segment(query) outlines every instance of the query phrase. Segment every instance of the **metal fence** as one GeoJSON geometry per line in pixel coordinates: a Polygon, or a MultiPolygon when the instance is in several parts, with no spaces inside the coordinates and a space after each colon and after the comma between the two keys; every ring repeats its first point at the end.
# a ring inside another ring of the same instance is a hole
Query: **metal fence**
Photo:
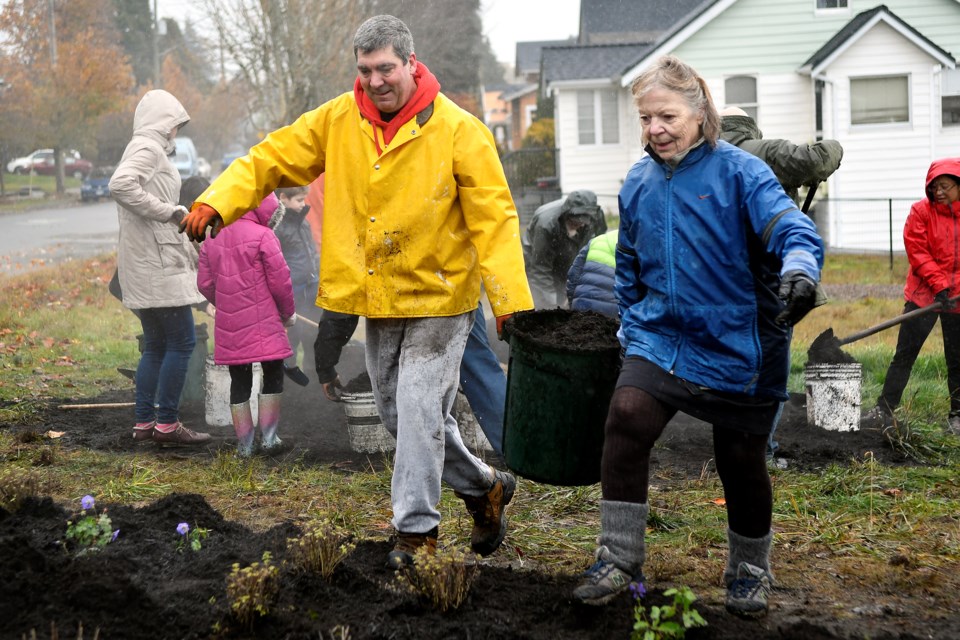
{"type": "Polygon", "coordinates": [[[904,252],[903,237],[903,227],[911,205],[917,198],[823,198],[813,206],[810,213],[828,250],[852,253],[888,253],[892,267],[895,254],[904,252]]]}
{"type": "Polygon", "coordinates": [[[521,149],[507,153],[501,159],[510,189],[519,214],[521,226],[526,226],[536,209],[543,204],[559,199],[562,193],[557,178],[557,148],[535,148],[533,149],[521,149]]]}

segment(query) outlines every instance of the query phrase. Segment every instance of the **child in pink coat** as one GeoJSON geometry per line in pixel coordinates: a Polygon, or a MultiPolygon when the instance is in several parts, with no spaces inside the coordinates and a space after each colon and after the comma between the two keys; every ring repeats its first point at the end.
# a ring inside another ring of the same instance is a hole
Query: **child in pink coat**
{"type": "Polygon", "coordinates": [[[216,309],[214,358],[216,365],[228,365],[231,378],[230,405],[233,424],[239,441],[238,454],[244,458],[252,455],[254,447],[254,429],[250,403],[252,387],[252,362],[262,363],[263,385],[259,398],[259,424],[261,431],[261,448],[268,453],[283,444],[277,434],[283,385],[283,360],[293,354],[284,328],[296,322],[295,303],[289,270],[282,254],[279,241],[272,230],[283,216],[283,206],[274,194],[270,194],[257,207],[201,245],[197,287],[216,309]]]}

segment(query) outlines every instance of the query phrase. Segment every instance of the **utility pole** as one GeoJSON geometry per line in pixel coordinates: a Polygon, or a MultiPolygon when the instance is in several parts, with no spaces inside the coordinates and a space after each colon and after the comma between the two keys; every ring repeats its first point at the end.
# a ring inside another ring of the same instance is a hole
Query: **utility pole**
{"type": "Polygon", "coordinates": [[[153,15],[152,28],[153,26],[152,40],[154,71],[154,88],[158,89],[162,88],[161,69],[159,47],[159,29],[158,0],[153,0],[153,15]]]}
{"type": "MultiPolygon", "coordinates": [[[[56,77],[57,63],[57,51],[56,32],[54,6],[55,0],[48,0],[50,36],[51,78],[55,86],[57,86],[56,77]]],[[[54,149],[54,156],[56,180],[56,190],[58,195],[64,194],[64,173],[61,143],[59,137],[59,127],[57,127],[57,142],[53,145],[54,149]]]]}

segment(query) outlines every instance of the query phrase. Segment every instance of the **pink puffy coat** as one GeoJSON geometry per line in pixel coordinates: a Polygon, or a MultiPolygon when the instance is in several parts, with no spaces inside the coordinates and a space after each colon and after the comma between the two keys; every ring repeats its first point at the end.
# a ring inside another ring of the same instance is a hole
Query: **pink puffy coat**
{"type": "Polygon", "coordinates": [[[216,238],[209,238],[202,244],[197,282],[199,290],[216,308],[214,361],[220,365],[234,365],[283,359],[293,355],[282,320],[295,314],[295,305],[289,269],[282,255],[280,243],[268,224],[280,205],[276,196],[270,193],[257,208],[244,214],[236,223],[222,229],[216,238]]]}

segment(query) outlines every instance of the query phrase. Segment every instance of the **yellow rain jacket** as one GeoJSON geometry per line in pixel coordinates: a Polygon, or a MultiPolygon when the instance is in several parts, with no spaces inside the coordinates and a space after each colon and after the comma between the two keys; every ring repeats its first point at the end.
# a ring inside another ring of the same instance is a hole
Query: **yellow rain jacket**
{"type": "Polygon", "coordinates": [[[490,130],[440,93],[431,105],[404,125],[378,157],[373,137],[373,126],[361,116],[353,94],[348,92],[301,116],[292,124],[270,134],[245,157],[236,160],[197,200],[214,208],[228,225],[253,208],[274,188],[308,184],[326,171],[320,278],[317,305],[325,309],[373,318],[451,316],[475,310],[482,282],[496,317],[534,308],[525,275],[517,215],[490,130]]]}

